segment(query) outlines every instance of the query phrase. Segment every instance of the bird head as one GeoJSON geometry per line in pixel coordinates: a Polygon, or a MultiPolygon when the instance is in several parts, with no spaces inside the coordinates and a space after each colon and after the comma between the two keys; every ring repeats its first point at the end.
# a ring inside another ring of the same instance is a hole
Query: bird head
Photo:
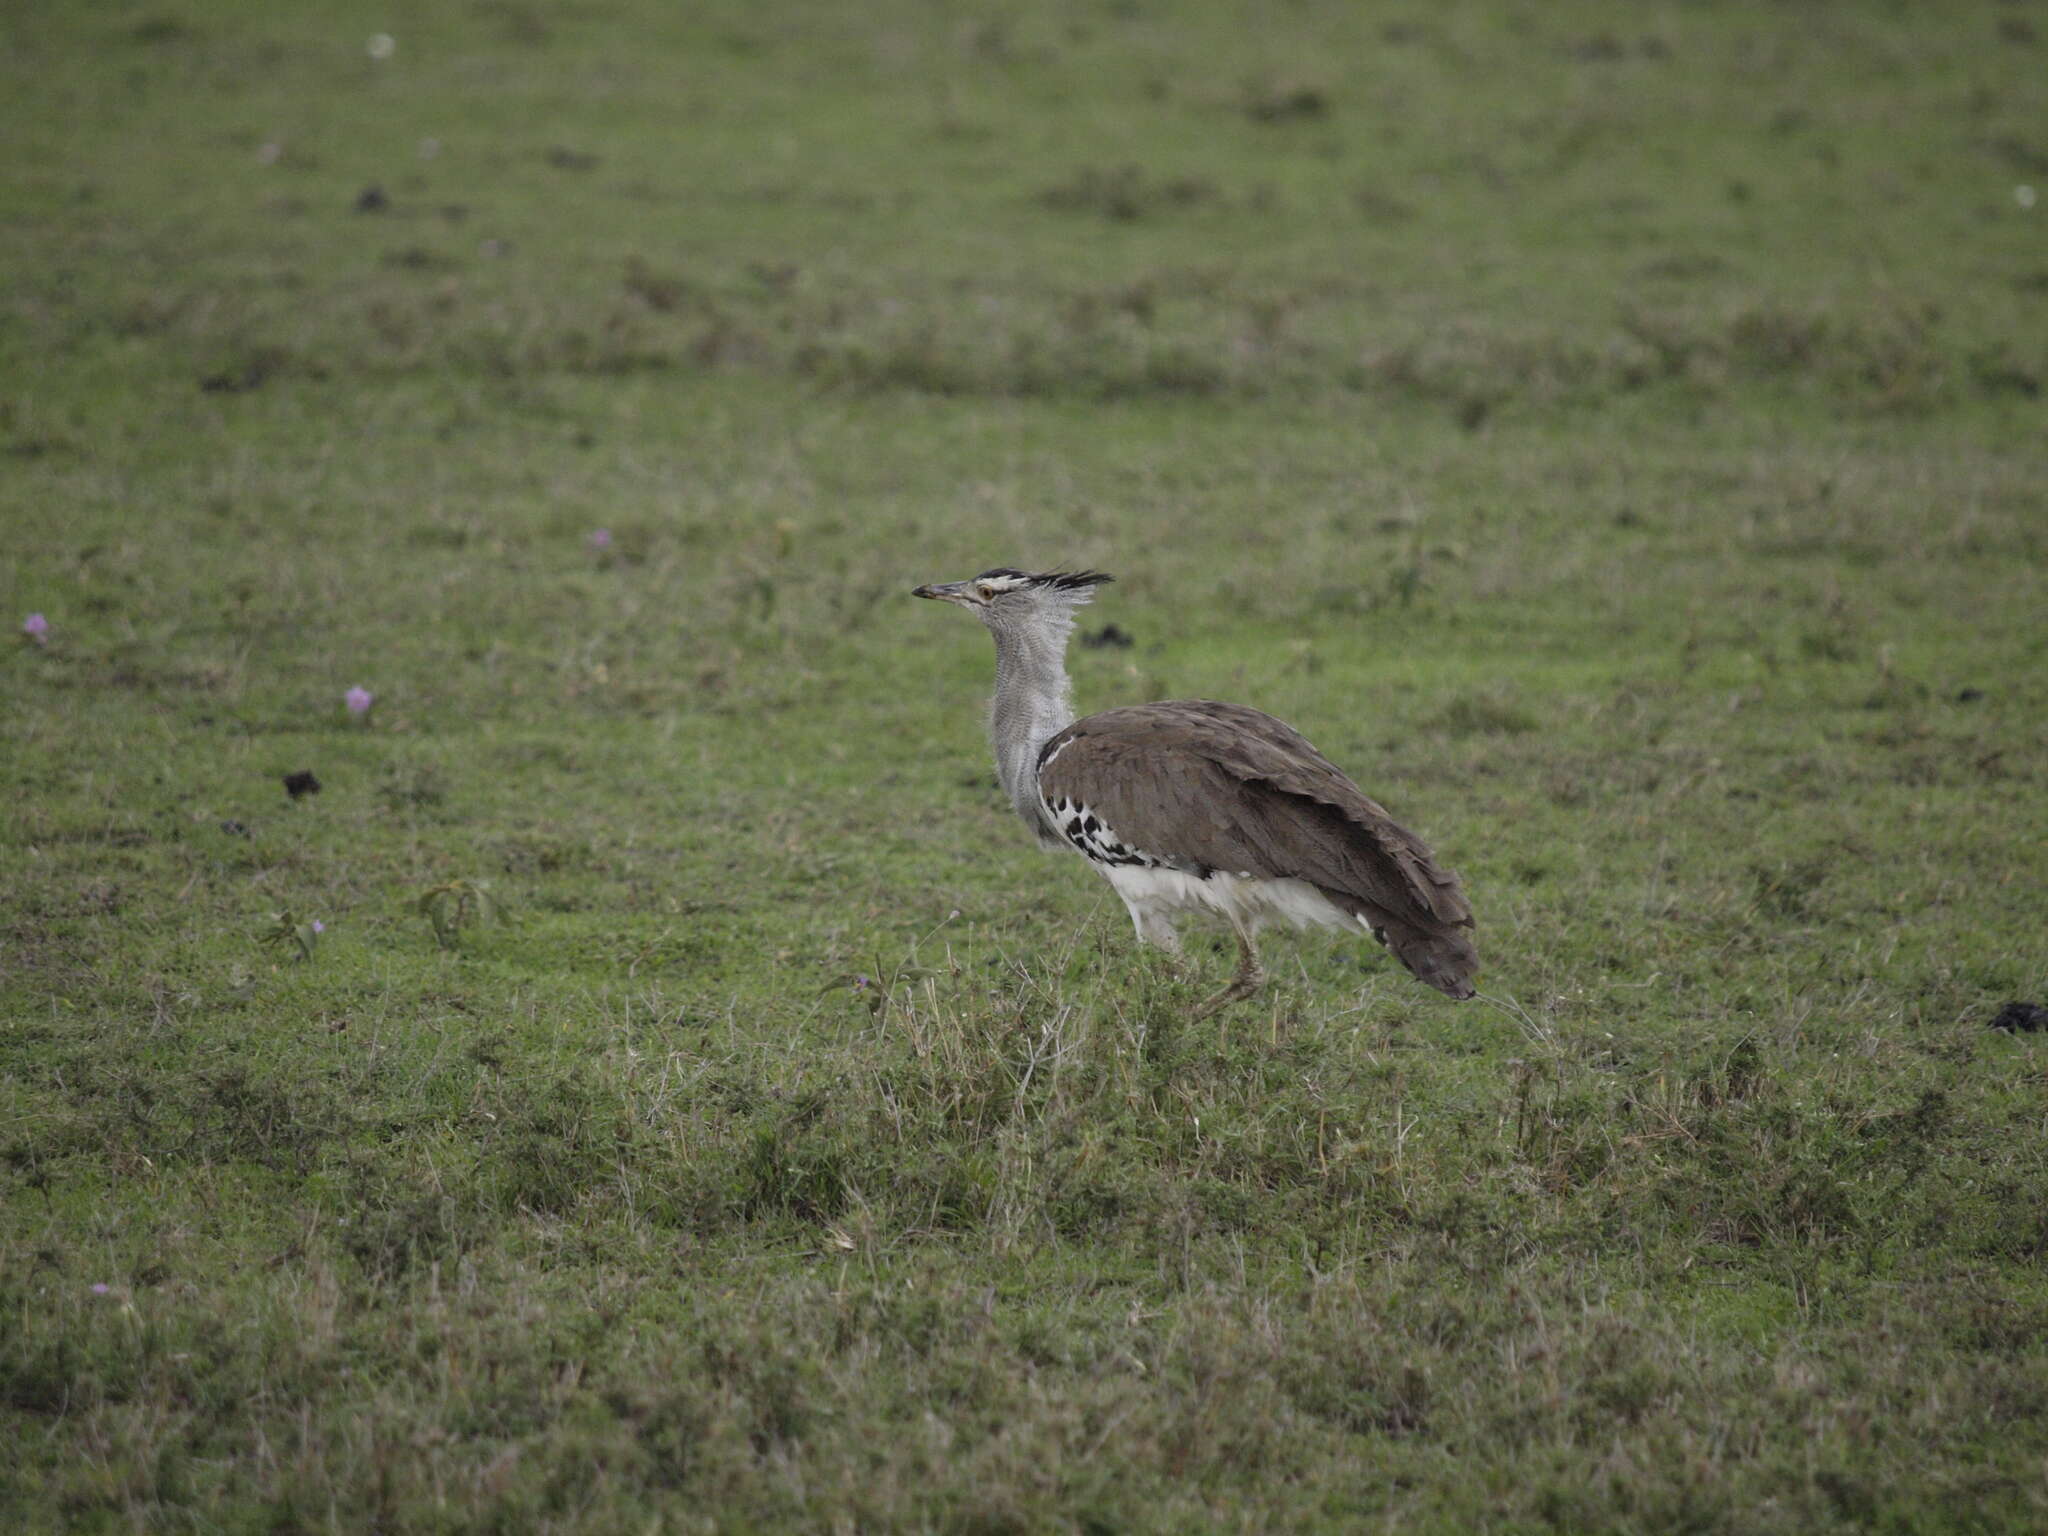
{"type": "Polygon", "coordinates": [[[956,604],[976,614],[991,631],[1008,632],[1056,624],[1062,636],[1074,610],[1092,599],[1094,588],[1115,578],[1095,571],[1030,573],[1010,568],[993,568],[965,581],[920,585],[912,595],[956,604]]]}

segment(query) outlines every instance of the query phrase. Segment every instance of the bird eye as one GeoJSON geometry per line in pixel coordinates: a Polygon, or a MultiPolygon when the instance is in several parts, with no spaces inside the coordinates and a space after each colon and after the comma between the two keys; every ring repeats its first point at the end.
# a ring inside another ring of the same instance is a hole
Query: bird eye
{"type": "Polygon", "coordinates": [[[980,598],[985,601],[991,600],[996,594],[997,589],[990,584],[982,583],[977,586],[977,592],[980,598]]]}

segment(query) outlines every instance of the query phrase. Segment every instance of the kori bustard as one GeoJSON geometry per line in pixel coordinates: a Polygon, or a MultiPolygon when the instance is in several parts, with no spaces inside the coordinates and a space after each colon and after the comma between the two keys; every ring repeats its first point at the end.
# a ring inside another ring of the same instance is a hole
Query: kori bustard
{"type": "Polygon", "coordinates": [[[918,586],[913,595],[953,603],[976,614],[994,637],[997,660],[990,726],[999,782],[1016,811],[1044,845],[1071,845],[1105,875],[1128,909],[1140,940],[1180,953],[1173,920],[1188,911],[1220,915],[1235,934],[1241,957],[1230,985],[1202,1005],[1198,1019],[1255,994],[1266,980],[1254,943],[1257,930],[1275,919],[1371,933],[1421,981],[1457,1000],[1471,997],[1478,958],[1471,940],[1472,915],[1456,876],[1437,863],[1430,850],[1286,723],[1246,706],[1199,699],[1118,707],[1075,720],[1063,658],[1076,613],[1110,577],[1094,571],[1034,573],[996,567],[966,581],[918,586]]]}

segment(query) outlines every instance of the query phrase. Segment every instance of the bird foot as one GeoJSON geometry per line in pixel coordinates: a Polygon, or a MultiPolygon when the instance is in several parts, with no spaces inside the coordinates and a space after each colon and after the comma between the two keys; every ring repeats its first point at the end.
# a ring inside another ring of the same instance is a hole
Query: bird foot
{"type": "Polygon", "coordinates": [[[1261,990],[1268,978],[1264,968],[1254,960],[1250,965],[1241,965],[1228,986],[1201,1004],[1191,1016],[1191,1022],[1199,1022],[1237,1003],[1251,998],[1261,990]]]}

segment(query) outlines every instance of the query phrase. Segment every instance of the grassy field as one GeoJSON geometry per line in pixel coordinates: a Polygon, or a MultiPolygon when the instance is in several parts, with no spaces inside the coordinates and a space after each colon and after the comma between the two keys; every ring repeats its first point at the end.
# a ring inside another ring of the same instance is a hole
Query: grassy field
{"type": "Polygon", "coordinates": [[[1014,4],[459,0],[403,16],[315,3],[29,1],[0,14],[0,794],[0,1523],[15,1531],[2040,1531],[2048,1517],[2048,1046],[1986,1025],[2008,1001],[2048,1001],[2048,206],[2048,15],[2037,4],[1014,4]],[[1290,718],[1461,871],[1479,914],[1488,1001],[1455,1007],[1333,935],[1276,936],[1261,1002],[1188,1026],[1231,962],[1222,942],[1176,979],[1081,861],[1036,853],[998,796],[980,732],[992,654],[978,626],[907,593],[994,564],[1099,566],[1119,576],[1089,616],[1133,637],[1071,657],[1082,709],[1173,695],[1241,699],[1290,718]]]}

